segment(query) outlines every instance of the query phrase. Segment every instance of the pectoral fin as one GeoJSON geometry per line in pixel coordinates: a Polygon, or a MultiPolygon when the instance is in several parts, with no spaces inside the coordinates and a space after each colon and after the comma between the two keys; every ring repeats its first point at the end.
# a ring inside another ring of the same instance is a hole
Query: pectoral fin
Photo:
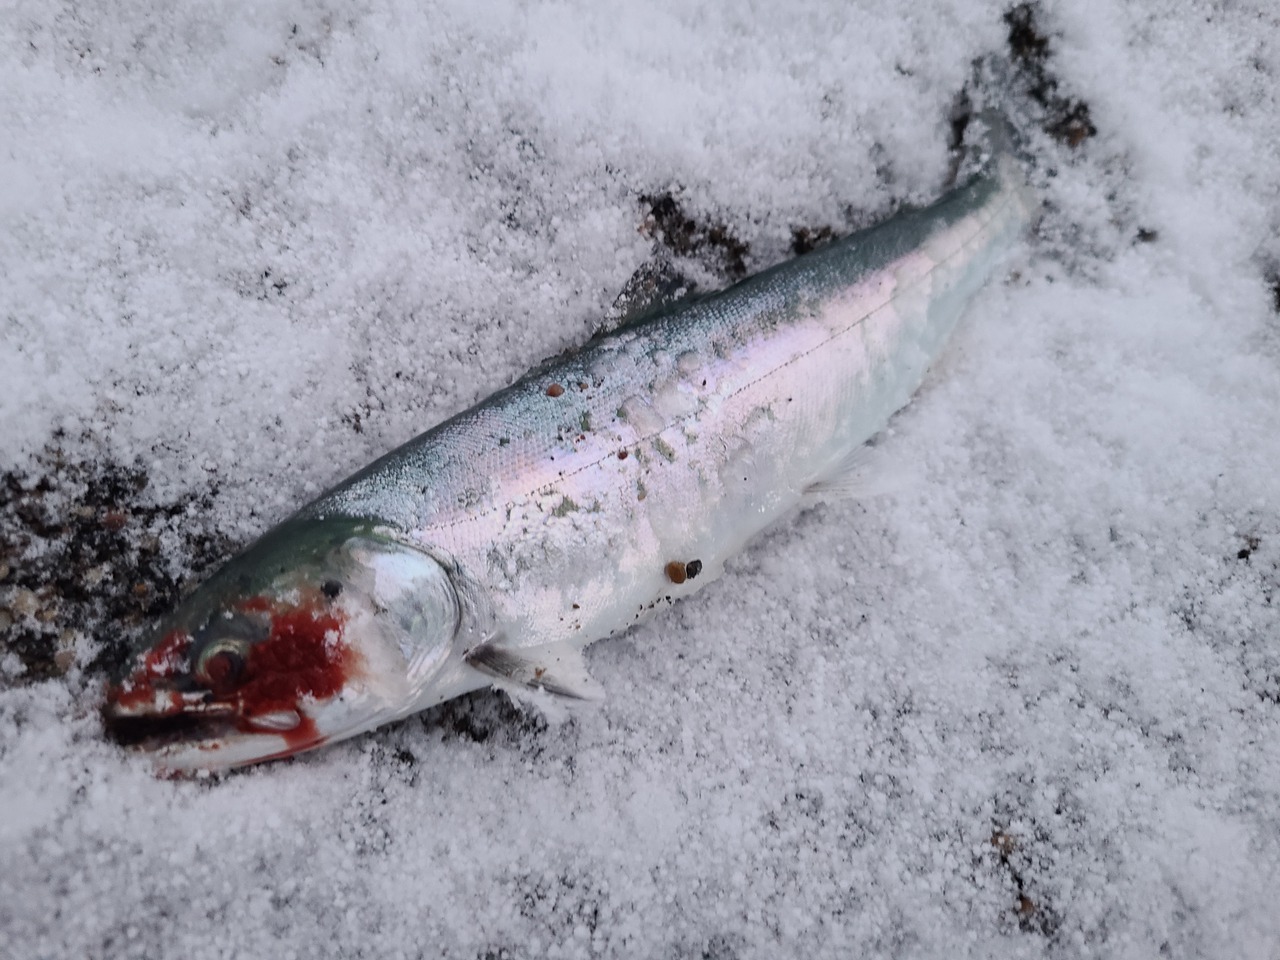
{"type": "Polygon", "coordinates": [[[567,643],[559,642],[524,648],[504,646],[497,637],[472,649],[464,656],[468,665],[498,681],[532,689],[539,689],[553,695],[575,700],[602,700],[604,695],[603,689],[588,673],[581,649],[567,643]]]}

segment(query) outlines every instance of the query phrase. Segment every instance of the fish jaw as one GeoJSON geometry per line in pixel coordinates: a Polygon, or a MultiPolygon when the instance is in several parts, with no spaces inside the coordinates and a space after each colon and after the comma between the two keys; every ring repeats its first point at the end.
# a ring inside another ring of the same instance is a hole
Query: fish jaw
{"type": "Polygon", "coordinates": [[[123,745],[147,752],[167,771],[214,770],[285,757],[354,736],[485,683],[465,665],[463,647],[478,629],[473,616],[465,616],[448,562],[370,522],[316,520],[284,525],[229,563],[170,617],[152,642],[139,651],[125,677],[108,688],[103,714],[105,728],[123,745]]]}
{"type": "Polygon", "coordinates": [[[272,617],[271,634],[252,649],[243,670],[249,679],[241,685],[202,683],[192,672],[195,642],[189,634],[173,630],[153,650],[143,655],[129,676],[108,690],[103,716],[108,729],[122,745],[149,751],[160,767],[174,771],[232,766],[294,754],[324,744],[352,725],[334,722],[333,710],[351,690],[361,687],[367,660],[345,636],[345,624],[336,617],[312,617],[307,631],[291,630],[272,617]]]}

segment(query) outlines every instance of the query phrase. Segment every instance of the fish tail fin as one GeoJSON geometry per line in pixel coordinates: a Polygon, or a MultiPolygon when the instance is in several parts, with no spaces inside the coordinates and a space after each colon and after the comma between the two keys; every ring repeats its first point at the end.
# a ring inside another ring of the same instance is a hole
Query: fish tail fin
{"type": "Polygon", "coordinates": [[[951,129],[950,147],[952,158],[948,187],[974,176],[989,176],[998,172],[1004,175],[1019,167],[1025,182],[1026,172],[1034,165],[1029,143],[1023,132],[1033,123],[1006,92],[1011,87],[1006,66],[999,63],[985,62],[978,66],[976,76],[953,101],[949,118],[951,129]]]}
{"type": "Polygon", "coordinates": [[[1041,201],[1031,184],[1029,172],[1034,165],[1027,141],[1015,120],[1011,108],[999,102],[987,103],[975,107],[966,94],[963,101],[964,117],[963,132],[954,148],[957,152],[953,174],[963,179],[962,174],[983,178],[989,177],[1000,181],[1003,190],[1016,198],[1026,224],[1033,226],[1040,216],[1041,201]]]}

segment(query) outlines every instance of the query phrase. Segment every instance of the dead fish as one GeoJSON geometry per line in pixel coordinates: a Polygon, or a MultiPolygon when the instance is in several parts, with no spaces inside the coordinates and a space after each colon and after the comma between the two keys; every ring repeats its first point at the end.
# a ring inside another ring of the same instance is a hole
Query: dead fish
{"type": "Polygon", "coordinates": [[[308,504],[228,563],[166,619],[135,657],[128,675],[108,689],[104,721],[120,741],[150,750],[168,770],[217,769],[283,757],[360,734],[486,685],[579,700],[601,696],[584,666],[583,647],[626,629],[668,599],[684,597],[717,579],[727,559],[763,528],[818,497],[848,492],[861,448],[913,394],[973,296],[1023,235],[1037,206],[1014,162],[1001,157],[983,174],[935,202],[749,278],[727,290],[624,326],[545,366],[391,452],[308,504]]]}

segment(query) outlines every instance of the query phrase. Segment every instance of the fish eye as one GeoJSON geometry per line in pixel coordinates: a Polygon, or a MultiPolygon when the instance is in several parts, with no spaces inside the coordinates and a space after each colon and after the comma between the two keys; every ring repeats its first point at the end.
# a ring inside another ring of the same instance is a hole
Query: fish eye
{"type": "Polygon", "coordinates": [[[200,651],[195,670],[196,676],[215,690],[224,690],[234,685],[243,672],[249,651],[249,645],[246,640],[235,637],[223,637],[211,641],[200,651]]]}
{"type": "Polygon", "coordinates": [[[321,586],[321,590],[324,596],[331,600],[336,599],[341,593],[343,588],[341,582],[332,579],[328,579],[323,582],[321,586]]]}

